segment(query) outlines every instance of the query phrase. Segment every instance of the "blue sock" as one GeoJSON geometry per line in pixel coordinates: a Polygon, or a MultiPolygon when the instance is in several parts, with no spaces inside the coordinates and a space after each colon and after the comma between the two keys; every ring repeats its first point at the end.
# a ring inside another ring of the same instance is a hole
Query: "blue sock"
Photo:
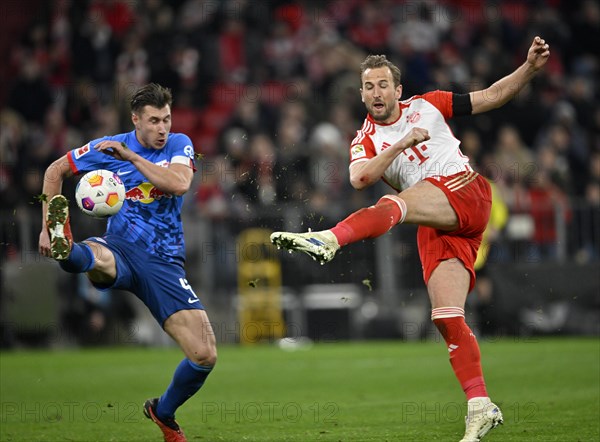
{"type": "Polygon", "coordinates": [[[159,399],[156,409],[156,414],[159,419],[166,418],[173,418],[178,407],[197,392],[201,388],[213,367],[197,365],[186,358],[180,363],[176,369],[171,383],[165,392],[159,399]]]}
{"type": "Polygon", "coordinates": [[[84,243],[74,243],[72,247],[71,252],[67,259],[59,262],[61,268],[66,271],[72,273],[83,273],[93,269],[95,262],[95,257],[90,247],[84,243]]]}

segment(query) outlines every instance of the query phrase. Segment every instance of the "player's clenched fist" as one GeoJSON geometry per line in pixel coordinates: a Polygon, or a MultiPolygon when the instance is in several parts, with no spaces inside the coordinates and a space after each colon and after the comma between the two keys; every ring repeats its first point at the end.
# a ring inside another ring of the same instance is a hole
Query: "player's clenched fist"
{"type": "Polygon", "coordinates": [[[528,52],[527,58],[527,62],[536,70],[540,69],[546,62],[550,54],[549,47],[545,40],[536,35],[533,41],[531,46],[528,52]]]}
{"type": "Polygon", "coordinates": [[[402,143],[404,149],[414,146],[422,142],[426,141],[430,139],[429,133],[426,129],[414,127],[400,140],[401,145],[402,143]]]}

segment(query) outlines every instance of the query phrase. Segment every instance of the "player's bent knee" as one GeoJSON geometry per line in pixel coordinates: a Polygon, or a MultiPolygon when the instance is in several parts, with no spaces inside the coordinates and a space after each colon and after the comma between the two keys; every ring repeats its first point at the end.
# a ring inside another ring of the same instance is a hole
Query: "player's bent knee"
{"type": "Polygon", "coordinates": [[[116,267],[115,258],[111,250],[99,244],[92,241],[84,241],[84,245],[85,244],[90,247],[94,255],[95,261],[95,270],[110,274],[111,273],[116,273],[116,267]]]}
{"type": "Polygon", "coordinates": [[[198,365],[212,367],[216,366],[217,358],[217,352],[215,347],[211,346],[210,347],[198,349],[193,351],[189,353],[188,358],[194,363],[198,365]]]}

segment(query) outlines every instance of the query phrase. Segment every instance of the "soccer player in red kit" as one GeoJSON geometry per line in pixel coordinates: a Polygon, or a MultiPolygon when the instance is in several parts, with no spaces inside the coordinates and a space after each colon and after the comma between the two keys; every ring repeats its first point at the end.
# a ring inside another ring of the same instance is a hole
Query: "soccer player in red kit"
{"type": "Polygon", "coordinates": [[[477,114],[502,106],[515,96],[546,63],[550,53],[548,44],[536,35],[528,52],[526,61],[513,72],[486,89],[465,94],[435,91],[400,101],[402,90],[400,70],[382,55],[369,55],[361,65],[361,96],[369,114],[350,147],[350,182],[355,189],[361,190],[382,179],[398,193],[383,196],[375,205],[355,212],[329,230],[304,233],[274,232],[270,240],[279,247],[305,252],[322,263],[332,260],[339,247],[367,238],[379,237],[398,223],[419,224],[417,237],[424,278],[432,306],[432,320],[447,343],[452,368],[465,393],[468,403],[465,435],[461,442],[479,441],[491,429],[503,422],[501,410],[489,399],[481,367],[479,346],[464,317],[465,300],[475,283],[474,263],[489,216],[491,205],[491,192],[489,183],[471,168],[468,158],[460,152],[459,143],[445,121],[454,116],[477,114]]]}

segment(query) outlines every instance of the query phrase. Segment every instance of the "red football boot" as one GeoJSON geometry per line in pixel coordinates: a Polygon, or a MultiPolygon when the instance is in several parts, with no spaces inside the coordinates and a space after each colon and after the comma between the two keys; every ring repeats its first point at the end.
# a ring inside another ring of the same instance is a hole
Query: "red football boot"
{"type": "Polygon", "coordinates": [[[144,404],[144,413],[146,417],[150,419],[159,426],[163,434],[165,442],[186,442],[187,440],[183,432],[175,419],[165,419],[161,420],[156,416],[155,411],[159,399],[157,398],[147,400],[144,404]]]}

